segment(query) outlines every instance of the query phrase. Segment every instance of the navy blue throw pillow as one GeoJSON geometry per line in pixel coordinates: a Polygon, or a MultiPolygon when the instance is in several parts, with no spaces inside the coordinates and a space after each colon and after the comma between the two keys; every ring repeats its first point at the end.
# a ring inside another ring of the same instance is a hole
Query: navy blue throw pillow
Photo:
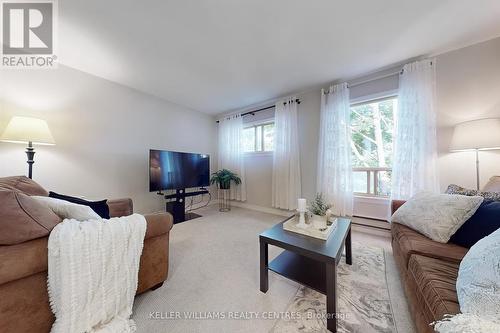
{"type": "Polygon", "coordinates": [[[470,248],[481,239],[489,235],[500,228],[500,202],[496,201],[485,201],[480,206],[472,217],[467,220],[450,239],[450,242],[465,247],[470,248]]]}
{"type": "Polygon", "coordinates": [[[79,198],[60,194],[50,191],[48,196],[50,197],[63,200],[77,204],[88,206],[96,213],[102,218],[106,219],[110,219],[109,207],[107,203],[107,199],[99,201],[89,201],[79,198]]]}

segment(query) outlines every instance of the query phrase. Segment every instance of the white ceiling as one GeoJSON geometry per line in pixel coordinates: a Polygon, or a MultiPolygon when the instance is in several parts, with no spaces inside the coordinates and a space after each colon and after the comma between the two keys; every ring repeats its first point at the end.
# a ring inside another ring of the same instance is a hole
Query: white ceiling
{"type": "Polygon", "coordinates": [[[242,107],[338,79],[354,77],[413,57],[444,51],[500,36],[500,1],[496,0],[282,0],[84,0],[61,0],[59,4],[59,48],[60,60],[63,64],[203,112],[215,114],[242,107]]]}

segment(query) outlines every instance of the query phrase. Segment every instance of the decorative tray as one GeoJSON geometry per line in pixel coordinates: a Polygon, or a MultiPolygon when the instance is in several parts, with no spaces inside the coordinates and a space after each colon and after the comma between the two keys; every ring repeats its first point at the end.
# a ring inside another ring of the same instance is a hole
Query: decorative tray
{"type": "Polygon", "coordinates": [[[289,231],[301,234],[315,238],[323,240],[327,240],[330,235],[335,229],[337,225],[337,218],[333,217],[328,221],[328,226],[324,229],[320,229],[316,228],[313,224],[309,224],[307,228],[303,228],[297,227],[298,221],[298,216],[294,216],[294,217],[287,221],[283,223],[283,229],[289,231]]]}

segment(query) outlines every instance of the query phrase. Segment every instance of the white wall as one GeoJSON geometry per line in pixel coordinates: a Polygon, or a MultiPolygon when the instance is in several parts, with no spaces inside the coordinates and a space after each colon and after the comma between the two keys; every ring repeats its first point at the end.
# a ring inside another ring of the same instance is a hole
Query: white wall
{"type": "Polygon", "coordinates": [[[271,207],[272,193],[271,194],[272,182],[272,174],[273,156],[269,153],[257,153],[259,154],[252,155],[246,154],[244,159],[247,190],[247,203],[254,205],[265,207],[271,207]]]}
{"type": "MultiPolygon", "coordinates": [[[[55,146],[36,146],[34,170],[34,179],[48,189],[67,194],[85,196],[92,199],[130,197],[134,200],[135,211],[146,213],[164,209],[164,199],[148,191],[148,154],[150,148],[205,153],[210,154],[212,165],[216,166],[216,125],[213,117],[181,107],[166,101],[61,65],[58,70],[0,70],[0,134],[13,115],[25,115],[46,119],[56,142],[55,146]]],[[[26,174],[27,166],[23,145],[0,142],[0,177],[14,175],[26,174]]]]}
{"type": "MultiPolygon", "coordinates": [[[[271,152],[259,152],[257,153],[245,153],[244,157],[244,161],[246,180],[247,197],[251,199],[247,202],[251,202],[254,205],[265,207],[270,207],[272,198],[270,190],[262,191],[263,188],[267,189],[272,183],[272,169],[273,157],[271,152]]],[[[266,120],[274,118],[274,108],[271,108],[252,115],[247,115],[243,117],[244,126],[250,126],[260,122],[265,122],[266,120]]]]}
{"type": "Polygon", "coordinates": [[[298,126],[300,145],[301,178],[302,188],[302,196],[310,201],[315,197],[316,191],[317,163],[319,136],[321,94],[319,90],[298,95],[301,101],[298,110],[298,126]]]}
{"type": "MultiPolygon", "coordinates": [[[[450,182],[473,188],[475,187],[475,161],[473,153],[449,153],[448,148],[453,125],[462,121],[487,117],[500,117],[500,38],[437,56],[437,96],[439,163],[440,185],[443,191],[450,182]]],[[[302,192],[304,197],[312,199],[316,191],[317,150],[320,115],[320,90],[316,90],[296,95],[302,100],[299,106],[299,129],[301,164],[302,192]]],[[[272,155],[265,156],[246,156],[245,162],[248,187],[247,204],[271,207],[272,155]]],[[[375,95],[381,92],[397,89],[398,75],[392,76],[355,86],[351,88],[351,99],[356,100],[365,96],[375,95]]],[[[355,203],[355,214],[384,219],[388,211],[388,200],[375,200],[357,199],[355,203]]],[[[500,152],[481,152],[481,176],[483,186],[491,176],[500,174],[500,152]]],[[[386,74],[396,70],[389,69],[353,81],[355,82],[386,74]]]]}
{"type": "MultiPolygon", "coordinates": [[[[448,184],[454,183],[474,189],[476,185],[475,160],[475,152],[449,153],[448,149],[451,138],[453,125],[469,120],[492,117],[500,117],[500,37],[489,41],[451,52],[443,54],[437,57],[437,103],[439,128],[438,133],[439,161],[441,189],[445,189],[448,184]]],[[[480,153],[481,187],[485,184],[492,175],[500,175],[500,151],[486,151],[480,153]]]]}

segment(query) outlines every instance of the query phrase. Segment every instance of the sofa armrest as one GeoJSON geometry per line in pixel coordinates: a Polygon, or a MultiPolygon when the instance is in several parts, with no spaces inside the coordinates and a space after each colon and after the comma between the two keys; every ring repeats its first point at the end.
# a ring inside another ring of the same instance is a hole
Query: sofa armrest
{"type": "Polygon", "coordinates": [[[110,217],[118,217],[131,215],[133,212],[133,204],[132,199],[128,198],[124,198],[120,199],[116,199],[108,200],[107,203],[109,207],[110,217]]]}
{"type": "Polygon", "coordinates": [[[399,207],[400,207],[407,201],[403,200],[392,200],[391,205],[391,215],[393,215],[399,207]]]}
{"type": "MultiPolygon", "coordinates": [[[[47,271],[48,263],[47,254],[48,236],[17,244],[11,245],[0,246],[0,285],[12,281],[16,280],[41,272],[47,271]]],[[[171,229],[173,225],[173,219],[171,214],[167,213],[156,213],[145,215],[147,226],[145,238],[146,239],[162,235],[168,233],[171,229]]]]}
{"type": "Polygon", "coordinates": [[[41,272],[47,271],[48,263],[47,253],[48,237],[40,238],[21,243],[20,244],[0,246],[0,285],[9,282],[23,278],[41,272]]]}
{"type": "Polygon", "coordinates": [[[145,239],[162,235],[168,233],[171,229],[173,225],[173,218],[171,214],[166,212],[165,213],[156,213],[144,215],[147,223],[147,227],[146,232],[145,239]]]}

